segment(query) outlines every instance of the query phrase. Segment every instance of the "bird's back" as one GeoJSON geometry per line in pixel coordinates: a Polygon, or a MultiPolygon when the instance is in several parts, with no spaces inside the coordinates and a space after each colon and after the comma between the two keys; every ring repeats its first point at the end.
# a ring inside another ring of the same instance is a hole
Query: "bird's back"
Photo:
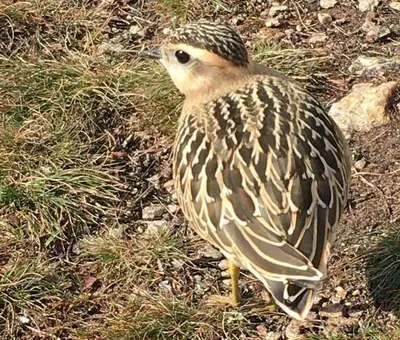
{"type": "Polygon", "coordinates": [[[174,173],[177,195],[186,217],[197,232],[223,252],[227,258],[246,268],[265,284],[279,305],[289,314],[300,319],[311,309],[313,292],[316,286],[324,277],[329,249],[335,237],[336,226],[347,200],[350,174],[350,162],[346,143],[339,129],[315,99],[296,84],[283,77],[268,73],[270,75],[254,75],[227,91],[200,103],[188,106],[181,119],[174,150],[174,173]]]}

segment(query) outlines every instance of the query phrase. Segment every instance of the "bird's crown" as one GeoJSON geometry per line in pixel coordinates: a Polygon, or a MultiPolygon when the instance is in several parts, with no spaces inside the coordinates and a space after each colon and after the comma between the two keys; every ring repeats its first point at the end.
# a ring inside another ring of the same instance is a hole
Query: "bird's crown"
{"type": "Polygon", "coordinates": [[[246,48],[243,41],[237,32],[232,28],[227,25],[203,20],[196,22],[187,24],[178,28],[170,34],[165,43],[178,44],[186,44],[198,48],[204,49],[217,55],[224,59],[229,61],[238,66],[246,66],[249,62],[246,48]]]}

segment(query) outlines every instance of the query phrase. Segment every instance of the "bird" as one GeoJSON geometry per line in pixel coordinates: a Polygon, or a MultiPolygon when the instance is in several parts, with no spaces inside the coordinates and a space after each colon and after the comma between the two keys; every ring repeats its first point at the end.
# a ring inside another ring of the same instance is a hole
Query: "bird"
{"type": "Polygon", "coordinates": [[[232,306],[238,306],[241,300],[238,282],[240,268],[248,270],[263,284],[277,306],[294,319],[303,320],[312,308],[315,295],[327,276],[327,265],[339,222],[348,199],[351,173],[351,159],[348,144],[342,132],[317,99],[291,78],[267,66],[254,63],[239,33],[227,24],[201,20],[182,25],[171,32],[158,48],[142,50],[138,56],[157,59],[168,72],[174,84],[185,97],[172,152],[173,176],[177,199],[188,223],[201,237],[218,249],[227,258],[232,282],[232,294],[227,298],[232,306]]]}

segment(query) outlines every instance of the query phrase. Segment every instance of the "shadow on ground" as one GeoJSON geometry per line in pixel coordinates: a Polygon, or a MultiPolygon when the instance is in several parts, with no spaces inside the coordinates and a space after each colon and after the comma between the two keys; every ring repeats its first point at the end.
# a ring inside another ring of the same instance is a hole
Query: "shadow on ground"
{"type": "Polygon", "coordinates": [[[368,285],[375,303],[376,307],[382,310],[394,312],[398,317],[400,314],[400,222],[399,222],[392,225],[388,233],[384,235],[376,247],[371,250],[366,257],[368,285]]]}

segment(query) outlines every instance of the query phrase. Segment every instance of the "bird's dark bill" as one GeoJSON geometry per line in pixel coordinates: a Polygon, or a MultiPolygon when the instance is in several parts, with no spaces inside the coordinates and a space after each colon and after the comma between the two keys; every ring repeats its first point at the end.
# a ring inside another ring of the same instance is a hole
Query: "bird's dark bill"
{"type": "Polygon", "coordinates": [[[150,50],[145,50],[141,51],[138,53],[139,57],[148,58],[157,59],[161,59],[162,55],[160,50],[156,49],[152,49],[150,50]]]}

